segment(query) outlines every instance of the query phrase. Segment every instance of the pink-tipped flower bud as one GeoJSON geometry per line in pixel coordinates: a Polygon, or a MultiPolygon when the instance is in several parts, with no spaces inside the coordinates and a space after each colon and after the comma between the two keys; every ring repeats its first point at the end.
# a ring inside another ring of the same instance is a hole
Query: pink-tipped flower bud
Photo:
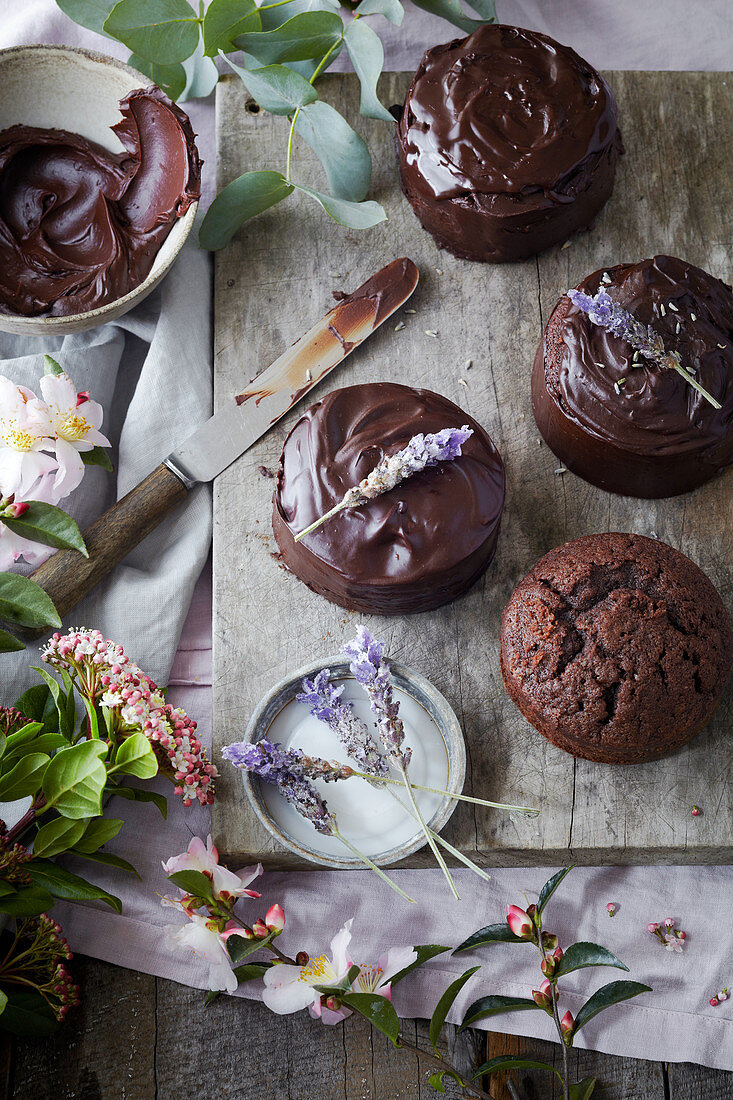
{"type": "Polygon", "coordinates": [[[567,1045],[570,1045],[574,1031],[575,1023],[574,1019],[570,1011],[567,1011],[562,1018],[560,1022],[561,1033],[564,1041],[567,1045]]]}
{"type": "Polygon", "coordinates": [[[694,803],[691,808],[691,815],[694,817],[700,816],[701,812],[700,808],[694,803]]]}
{"type": "Polygon", "coordinates": [[[555,960],[551,957],[543,958],[540,965],[543,973],[548,978],[552,977],[556,968],[555,960]]]}
{"type": "Polygon", "coordinates": [[[528,916],[532,921],[537,928],[541,920],[538,914],[537,904],[529,904],[526,911],[528,916]]]}
{"type": "Polygon", "coordinates": [[[647,925],[647,931],[652,934],[656,934],[660,931],[660,927],[659,923],[652,922],[647,925]]]}
{"type": "Polygon", "coordinates": [[[673,929],[675,922],[671,917],[664,919],[664,924],[667,929],[673,929]]]}
{"type": "Polygon", "coordinates": [[[553,953],[553,959],[557,964],[563,957],[564,952],[559,946],[553,953]]]}
{"type": "Polygon", "coordinates": [[[266,925],[262,918],[258,918],[254,923],[252,927],[254,934],[257,938],[263,938],[267,937],[269,933],[266,925]]]}
{"type": "Polygon", "coordinates": [[[717,997],[718,1001],[722,1002],[726,1001],[729,997],[728,988],[726,987],[719,992],[718,991],[717,997]]]}
{"type": "Polygon", "coordinates": [[[557,949],[558,945],[558,939],[557,935],[551,933],[543,932],[542,935],[542,944],[546,951],[551,951],[551,952],[557,949]]]}
{"type": "Polygon", "coordinates": [[[506,910],[507,914],[507,922],[511,931],[519,938],[527,940],[536,940],[536,935],[533,923],[527,912],[517,906],[509,905],[506,910]]]}
{"type": "Polygon", "coordinates": [[[265,922],[267,929],[271,932],[281,933],[285,924],[285,916],[284,911],[280,905],[276,903],[270,907],[265,917],[265,922]]]}
{"type": "Polygon", "coordinates": [[[709,1003],[712,1007],[716,1007],[719,1003],[719,1000],[717,996],[713,996],[709,1001],[709,1003]]]}
{"type": "Polygon", "coordinates": [[[550,1015],[552,1015],[552,1006],[551,987],[550,983],[547,979],[542,982],[539,990],[532,990],[532,996],[536,1004],[550,1015]]]}
{"type": "Polygon", "coordinates": [[[307,965],[310,959],[309,954],[305,951],[299,951],[296,956],[295,960],[298,965],[303,966],[307,965]]]}
{"type": "Polygon", "coordinates": [[[331,995],[325,998],[325,1007],[334,1012],[338,1011],[341,1007],[341,1003],[338,997],[331,995]]]}
{"type": "Polygon", "coordinates": [[[90,391],[80,391],[77,395],[77,408],[89,401],[90,397],[90,391]]]}
{"type": "Polygon", "coordinates": [[[25,502],[18,502],[7,505],[4,510],[5,515],[9,518],[18,519],[27,512],[29,508],[29,504],[25,502]]]}
{"type": "Polygon", "coordinates": [[[612,902],[608,902],[606,907],[610,917],[614,916],[617,908],[616,904],[612,902]]]}
{"type": "Polygon", "coordinates": [[[675,932],[678,939],[685,941],[687,937],[687,935],[685,931],[684,930],[680,930],[675,932]]]}

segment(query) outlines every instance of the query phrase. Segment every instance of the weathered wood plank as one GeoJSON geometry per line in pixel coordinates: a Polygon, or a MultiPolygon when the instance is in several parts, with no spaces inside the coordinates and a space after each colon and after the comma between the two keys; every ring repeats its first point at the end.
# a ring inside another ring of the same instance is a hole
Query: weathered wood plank
{"type": "MultiPolygon", "coordinates": [[[[539,441],[530,408],[529,373],[544,319],[561,293],[593,268],[666,250],[680,254],[725,277],[733,268],[726,218],[733,196],[724,135],[731,133],[732,81],[721,73],[613,73],[627,147],[613,197],[593,231],[524,264],[496,266],[465,263],[438,251],[398,190],[390,127],[358,118],[375,160],[373,195],[387,208],[389,222],[361,236],[337,227],[294,198],[250,223],[216,259],[216,401],[218,405],[322,315],[336,286],[353,287],[395,255],[410,254],[422,276],[402,332],[387,324],[340,367],[324,388],[386,378],[434,388],[474,415],[490,432],[507,463],[507,503],[496,561],[475,589],[448,608],[399,620],[370,617],[370,627],[387,640],[391,655],[426,674],[453,704],[465,731],[468,751],[467,790],[491,799],[543,805],[537,821],[514,821],[495,812],[461,805],[446,830],[447,838],[486,863],[629,862],[725,862],[733,860],[730,778],[730,696],[708,729],[691,747],[662,762],[625,769],[575,762],[532,731],[504,694],[499,670],[498,635],[501,612],[516,582],[550,547],[591,530],[627,529],[658,535],[697,559],[731,603],[731,530],[726,518],[731,475],[681,499],[654,503],[611,497],[569,475],[555,476],[557,461],[539,441]],[[694,820],[688,813],[692,801],[712,812],[694,820]]],[[[260,476],[258,466],[275,468],[284,436],[299,415],[296,410],[216,481],[214,507],[214,670],[215,750],[240,735],[256,702],[274,681],[304,662],[334,653],[353,632],[359,618],[327,603],[278,566],[270,527],[272,482],[260,476]]],[[[246,112],[243,85],[233,77],[218,88],[219,183],[284,157],[286,130],[280,118],[246,112]]],[[[224,765],[212,822],[220,848],[232,858],[292,867],[298,861],[277,849],[248,810],[236,772],[224,765]]],[[[353,76],[333,76],[324,81],[324,94],[357,120],[358,88],[353,76]]],[[[299,146],[293,172],[307,183],[320,184],[320,171],[310,151],[299,146]]],[[[408,83],[406,74],[383,77],[384,100],[398,103],[408,83]]],[[[430,863],[424,850],[409,865],[430,863]]]]}

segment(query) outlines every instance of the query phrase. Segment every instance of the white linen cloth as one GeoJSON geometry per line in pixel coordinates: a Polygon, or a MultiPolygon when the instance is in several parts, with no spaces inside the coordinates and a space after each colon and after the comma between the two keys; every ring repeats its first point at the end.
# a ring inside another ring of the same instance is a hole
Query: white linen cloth
{"type": "MultiPolygon", "coordinates": [[[[576,868],[552,900],[547,923],[564,944],[585,938],[608,945],[630,968],[630,977],[652,986],[653,992],[603,1012],[578,1037],[577,1044],[609,1053],[733,1069],[733,1000],[711,1008],[709,998],[725,985],[733,985],[733,941],[730,934],[733,879],[729,868],[576,868]],[[645,925],[672,916],[689,937],[681,955],[665,951],[645,925]],[[605,908],[610,900],[619,907],[611,920],[605,908]]],[[[48,351],[70,367],[77,384],[106,406],[105,428],[120,445],[116,488],[123,493],[163,457],[186,428],[206,413],[210,399],[210,323],[206,260],[191,243],[154,296],[121,322],[79,337],[22,348],[0,334],[0,371],[33,388],[41,360],[32,352],[48,351]]],[[[455,873],[463,901],[453,903],[439,871],[394,871],[394,877],[419,903],[410,907],[369,872],[267,874],[258,881],[263,901],[247,903],[246,913],[259,916],[272,901],[281,901],[288,916],[283,949],[323,951],[344,920],[354,915],[353,953],[357,961],[373,961],[385,946],[437,942],[454,945],[481,925],[501,920],[506,906],[537,892],[551,871],[544,869],[496,869],[489,885],[464,870],[455,873]]],[[[167,886],[159,861],[185,849],[192,835],[207,835],[210,814],[197,805],[186,810],[171,794],[166,823],[152,806],[110,803],[107,813],[125,817],[125,827],[108,849],[131,860],[143,876],[142,884],[103,867],[78,862],[74,868],[124,899],[121,917],[103,905],[54,908],[74,951],[205,989],[206,971],[194,956],[169,950],[161,930],[176,917],[157,905],[167,886]]],[[[553,0],[498,0],[501,19],[546,32],[571,45],[601,69],[730,69],[733,10],[727,0],[703,0],[692,9],[688,0],[553,0]]],[[[210,535],[206,491],[191,499],[181,516],[152,535],[78,615],[120,642],[147,672],[164,683],[180,626],[210,535]]],[[[500,945],[474,955],[442,956],[396,990],[395,1003],[402,1016],[428,1015],[451,978],[479,961],[484,966],[463,991],[448,1019],[456,1022],[472,999],[491,992],[527,996],[540,979],[532,950],[500,945]]],[[[171,700],[199,720],[204,741],[211,735],[210,577],[203,571],[170,677],[171,700]]],[[[30,42],[65,42],[125,57],[120,46],[71,24],[51,0],[0,0],[0,47],[30,42]]],[[[388,69],[413,68],[427,45],[459,35],[448,24],[410,8],[402,30],[382,25],[388,69]]],[[[214,136],[212,102],[188,104],[205,160],[204,194],[212,194],[214,136]]],[[[595,987],[624,974],[599,970],[578,972],[563,982],[565,1005],[574,1013],[595,987]]],[[[538,1012],[492,1017],[491,1029],[554,1039],[551,1021],[538,1012]]],[[[75,507],[82,523],[97,512],[110,476],[90,469],[75,507]]],[[[5,669],[20,667],[24,659],[2,657],[2,703],[12,700],[5,669]]],[[[245,996],[258,995],[255,983],[242,988],[245,996]]]]}

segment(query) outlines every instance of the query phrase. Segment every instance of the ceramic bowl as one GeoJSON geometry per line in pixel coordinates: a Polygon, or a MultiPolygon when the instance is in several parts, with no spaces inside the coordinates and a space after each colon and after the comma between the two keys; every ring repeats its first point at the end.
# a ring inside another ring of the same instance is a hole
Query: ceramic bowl
{"type": "MultiPolygon", "coordinates": [[[[465,744],[459,721],[443,695],[419,673],[399,664],[391,664],[392,676],[413,757],[410,767],[411,780],[458,794],[463,790],[466,762],[465,744]]],[[[331,670],[331,678],[345,683],[344,697],[353,702],[364,721],[371,720],[365,694],[350,673],[348,663],[340,656],[333,656],[304,667],[278,682],[263,698],[254,711],[244,735],[244,741],[257,742],[264,737],[310,753],[357,766],[323,723],[311,718],[305,705],[294,702],[305,677],[313,678],[323,667],[331,670]]],[[[376,790],[359,778],[319,785],[330,809],[336,812],[339,829],[378,865],[391,865],[417,852],[426,842],[422,831],[381,787],[376,790]]],[[[345,869],[361,869],[364,865],[334,838],[322,836],[289,805],[274,787],[242,771],[244,789],[257,818],[278,843],[305,860],[323,866],[345,869]]],[[[446,825],[458,802],[444,795],[431,795],[415,791],[424,818],[436,833],[446,825]]],[[[396,785],[393,792],[404,796],[404,789],[396,785]]]]}
{"type": "MultiPolygon", "coordinates": [[[[0,131],[19,123],[38,127],[64,129],[78,133],[113,152],[122,152],[122,146],[109,127],[120,119],[119,102],[132,89],[150,86],[150,79],[127,65],[104,55],[82,49],[48,45],[29,45],[0,50],[0,131]]],[[[183,217],[177,219],[157,255],[148,277],[127,295],[89,311],[61,317],[23,317],[0,312],[0,329],[17,334],[54,335],[80,332],[119,318],[144,299],[160,281],[171,267],[192,228],[198,204],[194,202],[183,217]]]]}

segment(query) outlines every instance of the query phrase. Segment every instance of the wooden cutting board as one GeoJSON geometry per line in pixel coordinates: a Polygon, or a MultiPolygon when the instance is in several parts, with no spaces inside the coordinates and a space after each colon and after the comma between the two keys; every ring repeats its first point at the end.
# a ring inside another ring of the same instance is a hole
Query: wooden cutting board
{"type": "MultiPolygon", "coordinates": [[[[330,309],[332,289],[352,289],[395,256],[408,255],[420,266],[421,282],[409,305],[417,313],[396,315],[313,392],[313,397],[345,384],[389,379],[435,389],[466,410],[488,430],[507,464],[507,501],[495,563],[467,596],[435,612],[395,619],[351,614],[312,593],[279,565],[270,525],[273,484],[257,468],[276,469],[283,440],[302,410],[296,409],[216,481],[214,495],[214,755],[222,774],[212,815],[216,844],[230,859],[293,867],[299,862],[270,841],[244,799],[239,773],[218,757],[221,746],[241,737],[256,702],[283,674],[337,651],[363,618],[387,643],[389,655],[426,675],[446,695],[461,721],[469,751],[466,791],[492,800],[542,806],[539,819],[518,821],[492,810],[460,804],[445,832],[450,841],[484,864],[733,862],[731,687],[708,728],[675,756],[645,765],[617,767],[576,760],[550,745],[526,723],[504,692],[499,666],[499,615],[519,578],[550,548],[587,533],[620,529],[655,536],[687,553],[711,577],[731,610],[733,472],[680,499],[644,501],[607,494],[566,472],[538,436],[530,406],[530,371],[543,325],[560,294],[594,269],[665,252],[679,255],[730,282],[733,266],[730,213],[733,208],[733,76],[717,73],[621,72],[606,74],[617,95],[626,155],[620,162],[615,191],[592,231],[523,264],[494,266],[459,261],[438,250],[399,192],[391,126],[358,116],[359,85],[351,74],[325,77],[323,97],[338,105],[369,143],[374,162],[373,195],[387,210],[389,221],[361,235],[337,226],[306,200],[293,197],[245,226],[215,260],[215,399],[218,406],[330,309]],[[700,804],[703,815],[692,818],[691,804],[700,804]]],[[[237,77],[225,77],[217,87],[218,187],[247,170],[284,165],[287,124],[258,110],[237,77]]],[[[311,150],[298,141],[292,172],[302,181],[321,188],[324,180],[311,150]]],[[[409,75],[388,74],[379,83],[386,104],[402,101],[409,75]]],[[[432,857],[423,850],[408,865],[430,865],[432,857]]]]}

